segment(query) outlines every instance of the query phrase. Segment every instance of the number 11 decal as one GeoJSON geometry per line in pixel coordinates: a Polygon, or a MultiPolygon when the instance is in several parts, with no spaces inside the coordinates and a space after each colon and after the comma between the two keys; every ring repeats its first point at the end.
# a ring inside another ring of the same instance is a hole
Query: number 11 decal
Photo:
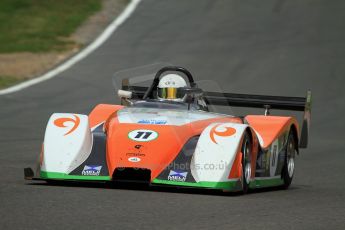
{"type": "Polygon", "coordinates": [[[152,133],[153,132],[145,132],[140,131],[136,133],[138,134],[133,138],[138,139],[139,138],[140,140],[140,138],[144,139],[148,139],[149,137],[152,133]]]}
{"type": "Polygon", "coordinates": [[[132,140],[140,142],[146,142],[151,141],[157,138],[158,137],[158,133],[152,130],[133,130],[128,133],[128,137],[132,140]]]}

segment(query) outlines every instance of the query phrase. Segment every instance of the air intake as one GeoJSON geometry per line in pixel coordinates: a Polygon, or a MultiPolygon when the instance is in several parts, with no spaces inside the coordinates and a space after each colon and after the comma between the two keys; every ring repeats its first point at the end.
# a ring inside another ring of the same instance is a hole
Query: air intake
{"type": "Polygon", "coordinates": [[[151,170],[143,168],[116,168],[114,171],[112,178],[113,181],[132,182],[138,182],[145,183],[149,183],[151,179],[151,170]]]}

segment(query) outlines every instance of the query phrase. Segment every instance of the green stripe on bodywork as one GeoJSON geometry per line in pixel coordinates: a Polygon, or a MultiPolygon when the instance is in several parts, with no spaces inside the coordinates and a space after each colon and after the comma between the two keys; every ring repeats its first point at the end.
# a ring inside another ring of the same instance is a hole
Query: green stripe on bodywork
{"type": "Polygon", "coordinates": [[[276,178],[264,179],[256,178],[255,181],[251,182],[250,184],[250,188],[256,188],[269,187],[282,185],[285,182],[280,178],[276,178]]]}
{"type": "Polygon", "coordinates": [[[229,190],[236,189],[237,191],[238,187],[238,181],[217,182],[207,182],[205,181],[193,183],[194,182],[183,182],[164,180],[159,179],[155,179],[151,182],[154,184],[163,184],[175,186],[179,186],[196,187],[205,188],[224,189],[229,190]]]}
{"type": "Polygon", "coordinates": [[[88,180],[107,181],[111,180],[110,176],[93,176],[75,175],[69,175],[64,173],[50,172],[41,171],[40,173],[40,177],[43,179],[50,179],[69,180],[88,180]]]}
{"type": "MultiPolygon", "coordinates": [[[[237,191],[242,188],[239,181],[216,182],[212,182],[204,181],[194,183],[192,182],[183,182],[164,180],[158,179],[154,179],[151,184],[162,184],[176,186],[181,186],[201,188],[221,189],[237,191]]],[[[95,176],[73,175],[69,175],[64,173],[50,172],[41,171],[39,176],[43,179],[47,179],[70,180],[82,180],[93,181],[91,180],[98,181],[110,181],[112,177],[108,176],[95,176]]],[[[282,185],[285,182],[281,178],[261,179],[257,178],[250,183],[250,188],[256,188],[276,186],[282,185]]]]}

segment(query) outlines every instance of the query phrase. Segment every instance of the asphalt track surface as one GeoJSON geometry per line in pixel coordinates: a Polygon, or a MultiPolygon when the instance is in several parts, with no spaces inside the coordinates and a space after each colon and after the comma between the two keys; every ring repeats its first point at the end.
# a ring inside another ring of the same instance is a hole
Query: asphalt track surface
{"type": "Polygon", "coordinates": [[[341,0],[307,0],[275,1],[271,0],[251,1],[235,0],[227,1],[151,1],[142,2],[129,20],[125,22],[107,42],[85,59],[53,79],[18,92],[0,97],[0,229],[207,229],[345,229],[344,135],[345,67],[345,2],[341,0]],[[304,96],[306,88],[312,89],[314,95],[310,147],[302,151],[297,160],[295,176],[291,188],[287,190],[267,190],[251,193],[245,196],[213,194],[187,190],[153,189],[122,187],[113,189],[100,186],[51,186],[29,183],[23,180],[23,168],[34,164],[38,155],[46,123],[51,113],[56,112],[88,113],[97,103],[113,103],[117,102],[111,83],[111,76],[118,70],[163,61],[187,67],[199,79],[214,79],[227,91],[234,92],[299,96],[304,96]]]}

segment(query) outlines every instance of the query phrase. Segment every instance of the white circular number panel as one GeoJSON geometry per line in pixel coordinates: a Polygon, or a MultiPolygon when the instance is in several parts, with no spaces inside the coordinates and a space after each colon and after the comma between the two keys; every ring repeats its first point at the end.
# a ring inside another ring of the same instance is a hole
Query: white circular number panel
{"type": "Polygon", "coordinates": [[[158,133],[152,130],[141,129],[139,130],[134,130],[128,133],[128,137],[133,140],[136,141],[142,142],[146,142],[151,141],[157,138],[158,137],[158,133]]]}

